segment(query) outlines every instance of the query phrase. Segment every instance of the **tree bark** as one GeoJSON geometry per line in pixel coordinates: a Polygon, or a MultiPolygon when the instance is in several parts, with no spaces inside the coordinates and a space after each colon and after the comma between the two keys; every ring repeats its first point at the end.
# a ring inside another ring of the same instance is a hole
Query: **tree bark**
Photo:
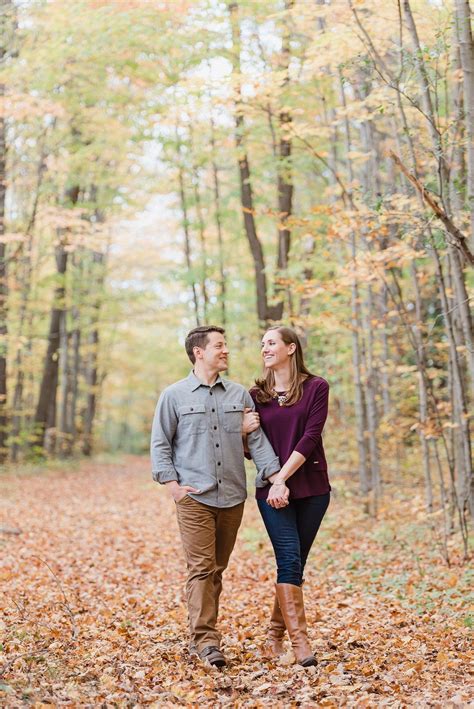
{"type": "Polygon", "coordinates": [[[99,376],[98,375],[98,356],[100,339],[99,328],[100,311],[102,302],[102,292],[105,275],[105,255],[101,252],[93,252],[93,271],[92,278],[94,285],[95,299],[93,305],[93,313],[90,333],[88,339],[89,358],[85,376],[87,389],[87,398],[83,418],[83,438],[82,451],[85,456],[91,456],[93,448],[93,428],[97,405],[99,376]]]}
{"type": "MultiPolygon", "coordinates": [[[[203,321],[205,325],[208,321],[209,297],[207,287],[207,252],[206,237],[200,191],[200,178],[198,166],[195,164],[192,165],[192,178],[194,197],[194,204],[196,212],[198,229],[199,234],[201,271],[200,276],[200,287],[202,299],[203,311],[203,321]]],[[[193,136],[192,127],[190,127],[191,149],[191,153],[193,153],[193,136]]]]}
{"type": "Polygon", "coordinates": [[[65,249],[64,244],[60,244],[55,249],[58,283],[55,289],[53,306],[51,311],[47,350],[45,358],[39,396],[35,416],[35,432],[33,441],[34,445],[42,449],[45,445],[45,436],[47,428],[54,425],[58,379],[58,368],[59,364],[58,353],[60,341],[60,322],[64,308],[65,288],[65,277],[68,259],[68,253],[65,249]]]}
{"type": "Polygon", "coordinates": [[[212,168],[214,199],[214,215],[218,240],[218,255],[219,277],[219,283],[220,291],[219,295],[221,314],[221,323],[223,328],[225,328],[227,319],[226,308],[227,286],[225,268],[224,247],[222,223],[221,202],[219,172],[217,162],[215,135],[215,124],[211,113],[210,121],[211,129],[212,168]]]}
{"type": "MultiPolygon", "coordinates": [[[[352,348],[353,380],[355,392],[355,411],[359,469],[359,483],[361,492],[364,497],[368,495],[371,483],[368,474],[368,456],[366,432],[365,395],[362,377],[362,356],[360,339],[362,330],[359,285],[356,272],[357,258],[357,238],[354,230],[352,228],[350,236],[351,260],[354,273],[352,278],[351,291],[351,314],[352,348]]],[[[352,146],[352,138],[350,124],[346,114],[344,121],[344,125],[346,148],[346,152],[350,153],[352,146]]],[[[342,75],[339,74],[339,85],[342,106],[346,109],[346,100],[342,75]]],[[[352,163],[348,158],[348,175],[351,186],[354,178],[352,163]]],[[[352,203],[352,195],[348,194],[349,200],[352,203]]]]}
{"type": "Polygon", "coordinates": [[[178,158],[178,178],[182,217],[182,222],[184,234],[184,247],[185,257],[188,274],[191,283],[192,300],[194,311],[196,326],[201,326],[199,311],[199,302],[196,284],[194,278],[192,267],[191,252],[191,243],[189,229],[189,221],[184,178],[184,169],[181,158],[181,143],[176,129],[176,134],[178,158]]]}
{"type": "MultiPolygon", "coordinates": [[[[7,275],[7,262],[6,243],[4,239],[5,231],[5,206],[7,181],[6,170],[7,147],[6,136],[6,124],[4,116],[0,112],[0,462],[4,461],[7,456],[8,417],[7,412],[7,340],[8,336],[7,315],[8,286],[7,275]]],[[[0,0],[0,68],[7,57],[9,40],[11,34],[13,5],[11,0],[0,0]]],[[[0,102],[5,95],[5,84],[0,81],[0,102]]]]}
{"type": "MultiPolygon", "coordinates": [[[[28,318],[28,308],[31,297],[31,285],[33,268],[32,255],[34,240],[34,231],[40,198],[41,186],[45,169],[46,152],[44,142],[43,145],[37,171],[35,189],[31,211],[26,230],[27,241],[22,248],[22,256],[19,260],[19,267],[22,273],[19,277],[21,293],[18,321],[18,339],[24,338],[25,329],[31,330],[28,326],[28,321],[31,321],[31,314],[28,318]]],[[[15,462],[18,458],[20,450],[20,439],[23,417],[23,395],[25,379],[23,368],[23,356],[24,350],[31,352],[31,338],[27,337],[27,345],[18,344],[14,363],[15,381],[12,410],[11,441],[11,459],[15,462]]]]}
{"type": "MultiPolygon", "coordinates": [[[[278,276],[285,278],[288,265],[288,260],[291,243],[291,233],[288,222],[292,212],[294,187],[292,177],[291,162],[292,146],[291,135],[292,119],[289,110],[285,108],[279,111],[279,130],[280,134],[279,149],[279,157],[277,175],[278,212],[278,253],[277,266],[278,272],[275,292],[281,297],[279,320],[283,314],[283,295],[286,291],[290,314],[292,313],[291,291],[278,283],[278,276]]],[[[281,56],[280,60],[281,70],[283,74],[282,89],[280,101],[284,106],[288,103],[286,94],[290,84],[289,66],[291,57],[290,48],[291,35],[286,17],[284,24],[281,56]]],[[[285,0],[285,7],[288,12],[294,7],[294,0],[285,0]]]]}
{"type": "Polygon", "coordinates": [[[403,0],[403,6],[405,18],[412,43],[414,59],[415,65],[418,73],[421,92],[421,98],[423,107],[427,120],[436,160],[439,167],[439,191],[442,202],[444,202],[446,189],[448,181],[448,170],[444,153],[441,134],[437,126],[427,71],[423,59],[423,55],[416,26],[411,9],[409,0],[403,0]]]}
{"type": "Polygon", "coordinates": [[[240,33],[237,2],[229,2],[228,7],[230,18],[233,48],[232,57],[234,74],[236,83],[235,116],[235,139],[237,152],[240,184],[241,203],[246,236],[249,244],[254,265],[257,302],[257,314],[260,325],[265,326],[271,322],[281,319],[283,306],[281,302],[271,307],[268,302],[267,281],[265,270],[265,260],[262,245],[258,236],[255,218],[255,212],[251,180],[251,172],[244,137],[245,129],[241,95],[240,78],[241,69],[240,64],[240,33]]]}
{"type": "Polygon", "coordinates": [[[468,167],[467,186],[467,203],[470,215],[471,236],[470,243],[474,251],[474,45],[471,22],[471,10],[469,0],[455,0],[455,9],[457,30],[460,48],[461,63],[463,75],[465,124],[467,140],[467,163],[468,167]]]}

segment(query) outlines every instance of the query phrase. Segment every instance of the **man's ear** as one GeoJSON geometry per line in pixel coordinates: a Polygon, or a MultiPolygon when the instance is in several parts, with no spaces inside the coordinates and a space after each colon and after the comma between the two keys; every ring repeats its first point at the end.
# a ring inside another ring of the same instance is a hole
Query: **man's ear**
{"type": "Polygon", "coordinates": [[[193,348],[193,353],[196,360],[199,359],[203,358],[202,357],[201,352],[202,354],[202,350],[200,347],[196,346],[194,347],[193,348]]]}

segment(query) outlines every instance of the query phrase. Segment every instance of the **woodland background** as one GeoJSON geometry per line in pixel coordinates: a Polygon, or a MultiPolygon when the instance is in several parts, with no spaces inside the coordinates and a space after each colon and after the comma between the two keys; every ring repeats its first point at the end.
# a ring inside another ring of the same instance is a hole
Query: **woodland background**
{"type": "MultiPolygon", "coordinates": [[[[146,453],[153,410],[160,390],[189,371],[182,343],[187,330],[199,323],[224,324],[231,350],[230,376],[249,386],[259,371],[259,342],[264,326],[275,321],[293,325],[303,338],[309,367],[331,383],[331,412],[325,435],[335,487],[351,498],[351,511],[372,530],[403,527],[401,547],[419,572],[422,557],[432,569],[459,569],[450,589],[463,579],[453,627],[467,631],[474,623],[469,583],[474,499],[470,429],[474,386],[474,348],[471,313],[474,251],[474,49],[470,0],[241,0],[237,2],[212,0],[0,0],[0,452],[8,500],[26,472],[50,480],[44,470],[77,471],[80,457],[146,453]]],[[[22,522],[7,516],[6,538],[14,538],[22,522]]],[[[19,571],[14,562],[5,578],[19,571]]]]}

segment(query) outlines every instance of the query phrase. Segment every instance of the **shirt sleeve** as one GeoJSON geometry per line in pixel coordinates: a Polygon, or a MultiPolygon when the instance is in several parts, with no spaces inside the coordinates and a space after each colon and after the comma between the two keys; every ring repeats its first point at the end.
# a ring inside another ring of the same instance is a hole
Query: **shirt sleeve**
{"type": "Polygon", "coordinates": [[[152,467],[152,475],[154,480],[162,484],[172,481],[178,481],[179,479],[177,472],[173,464],[172,447],[173,440],[176,430],[178,421],[174,405],[170,393],[165,390],[161,395],[157,404],[153,421],[150,448],[152,467]]]}
{"type": "Polygon", "coordinates": [[[297,443],[294,449],[307,459],[311,454],[319,440],[321,436],[327,416],[328,412],[329,384],[323,379],[315,389],[308,417],[305,426],[305,430],[303,435],[297,443]]]}
{"type": "MultiPolygon", "coordinates": [[[[257,468],[257,487],[263,487],[266,483],[266,479],[280,470],[280,462],[271,445],[261,427],[247,435],[247,445],[251,456],[257,468]]],[[[253,400],[249,393],[245,391],[245,406],[255,410],[255,405],[253,400]]]]}

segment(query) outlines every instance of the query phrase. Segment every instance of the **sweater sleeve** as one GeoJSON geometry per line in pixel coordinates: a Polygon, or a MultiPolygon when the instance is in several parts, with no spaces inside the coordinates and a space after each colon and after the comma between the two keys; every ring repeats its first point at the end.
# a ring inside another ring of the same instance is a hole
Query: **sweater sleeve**
{"type": "Polygon", "coordinates": [[[294,450],[303,455],[306,459],[310,456],[321,436],[327,416],[328,412],[329,384],[324,380],[320,380],[313,391],[309,414],[305,426],[304,434],[297,443],[294,450]]]}

